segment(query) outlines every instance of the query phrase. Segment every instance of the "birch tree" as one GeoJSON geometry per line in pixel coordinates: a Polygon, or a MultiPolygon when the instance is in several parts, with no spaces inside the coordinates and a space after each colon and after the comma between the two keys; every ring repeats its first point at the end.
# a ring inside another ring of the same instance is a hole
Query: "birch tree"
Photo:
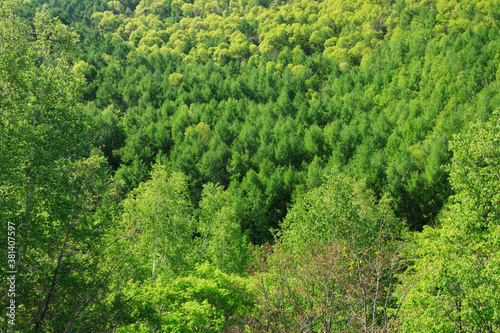
{"type": "Polygon", "coordinates": [[[113,228],[113,219],[104,218],[106,212],[101,208],[112,196],[106,161],[98,151],[91,153],[85,133],[86,123],[78,104],[78,94],[83,80],[71,71],[77,40],[77,34],[49,15],[45,7],[37,11],[32,26],[25,25],[14,13],[16,2],[4,0],[0,7],[0,200],[0,218],[3,225],[16,225],[16,331],[47,331],[70,332],[92,329],[103,330],[119,323],[114,316],[125,308],[119,295],[122,283],[115,279],[117,271],[123,274],[120,264],[125,254],[111,250],[123,237],[111,237],[106,232],[113,228]]]}

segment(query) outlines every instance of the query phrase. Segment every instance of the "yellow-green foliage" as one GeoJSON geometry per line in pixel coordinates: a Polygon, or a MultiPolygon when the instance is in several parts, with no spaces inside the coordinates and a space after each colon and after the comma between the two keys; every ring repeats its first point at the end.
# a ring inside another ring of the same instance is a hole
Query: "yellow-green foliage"
{"type": "MultiPolygon", "coordinates": [[[[139,45],[141,50],[148,52],[159,48],[163,51],[170,50],[182,56],[185,60],[206,62],[210,58],[222,65],[231,60],[244,60],[253,55],[265,54],[274,55],[286,47],[292,49],[298,45],[309,53],[321,52],[331,60],[349,65],[356,64],[364,64],[382,40],[404,34],[403,30],[398,25],[401,19],[397,10],[390,1],[381,1],[377,3],[349,0],[330,0],[319,2],[312,0],[293,1],[285,3],[278,2],[266,7],[250,2],[237,3],[231,2],[228,6],[222,2],[196,1],[192,4],[179,0],[172,1],[170,8],[163,2],[142,0],[138,5],[133,16],[125,18],[123,14],[123,6],[117,1],[109,1],[108,6],[112,11],[98,12],[92,15],[97,28],[119,34],[134,45],[139,45]]],[[[435,33],[446,32],[450,29],[464,31],[473,21],[477,21],[487,14],[492,4],[488,1],[450,1],[433,1],[425,6],[431,6],[436,13],[435,33]]],[[[405,2],[408,9],[416,11],[423,7],[422,2],[414,0],[405,2]]],[[[491,18],[484,21],[486,25],[498,24],[491,18]]]]}
{"type": "MultiPolygon", "coordinates": [[[[58,289],[71,291],[66,297],[55,291],[58,305],[49,312],[80,311],[75,301],[100,300],[102,294],[90,295],[83,288],[97,286],[94,276],[106,276],[107,261],[98,275],[95,262],[67,262],[65,258],[108,255],[105,242],[96,247],[95,235],[116,236],[117,228],[124,232],[122,265],[109,283],[109,302],[84,315],[73,325],[83,330],[108,331],[118,324],[125,331],[241,331],[258,330],[305,331],[347,331],[389,330],[402,322],[408,331],[457,331],[461,328],[477,331],[498,331],[498,181],[498,122],[480,126],[452,142],[453,154],[448,149],[450,139],[478,118],[487,120],[500,105],[500,6],[498,1],[397,0],[393,1],[312,0],[103,0],[33,0],[19,4],[18,13],[28,20],[38,4],[48,2],[53,13],[76,28],[82,40],[80,52],[76,54],[72,34],[44,14],[44,23],[35,23],[37,33],[0,7],[1,44],[0,71],[2,130],[0,149],[8,155],[0,164],[7,186],[0,200],[13,212],[0,212],[6,221],[12,218],[29,226],[28,255],[42,266],[26,266],[24,282],[19,284],[32,307],[18,312],[26,331],[33,331],[30,323],[48,293],[45,273],[53,271],[54,246],[65,237],[54,231],[72,202],[68,186],[52,187],[65,172],[48,162],[74,156],[79,144],[101,150],[112,168],[114,182],[123,186],[122,205],[103,207],[97,218],[111,228],[89,226],[89,233],[80,233],[62,255],[65,275],[58,289]],[[232,273],[253,275],[261,294],[250,318],[244,307],[234,308],[239,296],[224,298],[233,285],[220,285],[232,273]],[[279,234],[289,250],[262,265],[263,274],[247,271],[248,241],[258,245],[274,241],[279,234]],[[408,255],[415,273],[409,280],[393,276],[402,270],[400,250],[403,219],[414,232],[441,221],[443,229],[425,229],[408,255]],[[103,309],[116,316],[99,316],[100,324],[90,320],[103,309]],[[402,297],[393,292],[395,282],[403,284],[402,297]],[[67,205],[58,205],[58,196],[68,196],[67,205]],[[457,193],[452,206],[446,206],[453,191],[457,193]],[[88,117],[88,125],[72,116],[88,117]],[[126,285],[131,294],[120,292],[126,285]]],[[[47,315],[45,331],[63,331],[73,316],[47,315]]]]}

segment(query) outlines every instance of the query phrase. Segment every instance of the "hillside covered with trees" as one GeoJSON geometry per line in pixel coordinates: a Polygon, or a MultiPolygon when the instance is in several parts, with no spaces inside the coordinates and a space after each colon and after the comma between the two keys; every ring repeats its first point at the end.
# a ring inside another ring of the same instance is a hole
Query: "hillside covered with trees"
{"type": "Polygon", "coordinates": [[[4,292],[0,297],[4,309],[15,300],[15,327],[5,315],[0,320],[1,329],[28,332],[500,332],[500,3],[492,0],[471,1],[251,0],[4,0],[0,8],[0,219],[3,225],[2,252],[16,264],[1,271],[3,282],[15,272],[15,298],[4,292]]]}

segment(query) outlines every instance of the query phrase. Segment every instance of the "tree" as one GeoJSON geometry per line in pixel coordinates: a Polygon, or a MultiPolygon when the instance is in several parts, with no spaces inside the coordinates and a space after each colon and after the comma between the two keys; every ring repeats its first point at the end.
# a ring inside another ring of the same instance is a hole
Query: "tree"
{"type": "Polygon", "coordinates": [[[197,332],[221,332],[237,330],[242,327],[242,318],[249,313],[253,305],[252,296],[248,289],[248,284],[246,280],[240,277],[224,273],[207,263],[196,266],[193,272],[187,276],[180,276],[169,280],[164,276],[159,276],[157,282],[144,288],[137,297],[133,307],[136,314],[141,316],[137,323],[120,328],[116,332],[155,332],[164,331],[180,333],[197,332]],[[161,304],[160,310],[156,316],[151,316],[149,307],[150,303],[161,304]],[[144,323],[146,317],[149,322],[144,323]]]}
{"type": "Polygon", "coordinates": [[[453,157],[448,169],[450,173],[450,182],[455,193],[449,206],[441,215],[439,228],[425,227],[423,233],[415,235],[414,243],[409,249],[411,264],[408,270],[408,283],[415,285],[406,298],[403,309],[404,329],[414,331],[438,331],[442,332],[473,331],[495,332],[500,328],[499,297],[500,285],[498,281],[500,262],[499,238],[500,232],[500,173],[500,117],[497,111],[488,122],[479,122],[471,125],[467,131],[454,137],[450,144],[450,148],[453,152],[453,157]]]}
{"type": "Polygon", "coordinates": [[[20,313],[35,319],[34,323],[23,321],[18,324],[24,329],[29,329],[34,324],[34,331],[39,332],[48,329],[69,332],[78,329],[104,330],[120,324],[127,316],[127,305],[122,292],[125,285],[130,276],[123,264],[130,250],[116,251],[128,234],[112,232],[115,228],[114,221],[108,210],[114,191],[109,192],[109,178],[106,159],[96,153],[90,157],[73,163],[60,163],[57,171],[64,175],[58,180],[59,190],[67,189],[65,193],[57,195],[52,198],[44,198],[43,204],[33,205],[33,212],[37,213],[36,217],[29,219],[30,227],[19,235],[26,241],[23,255],[23,281],[27,286],[21,285],[20,313]],[[38,212],[41,207],[44,213],[38,212]]]}
{"type": "Polygon", "coordinates": [[[196,253],[192,245],[192,238],[195,228],[191,204],[187,197],[187,182],[185,176],[180,173],[173,173],[170,177],[164,166],[156,164],[151,172],[151,179],[141,184],[128,195],[127,199],[123,201],[123,225],[135,233],[134,244],[135,250],[130,263],[135,266],[138,273],[137,277],[140,281],[155,280],[159,274],[171,277],[181,275],[190,270],[194,262],[196,253]]]}
{"type": "Polygon", "coordinates": [[[307,329],[343,331],[347,330],[364,331],[389,330],[397,327],[399,306],[395,297],[396,275],[402,271],[403,263],[401,259],[402,247],[398,239],[404,230],[404,224],[396,218],[391,208],[391,198],[385,194],[377,203],[372,193],[349,178],[338,174],[333,173],[321,187],[312,190],[296,202],[283,222],[280,240],[270,258],[271,264],[263,270],[270,272],[261,277],[259,290],[269,313],[273,316],[274,326],[278,331],[301,330],[307,329]]]}
{"type": "Polygon", "coordinates": [[[399,259],[400,247],[386,247],[384,239],[380,238],[368,247],[359,247],[348,241],[339,240],[328,243],[314,241],[307,244],[301,243],[294,252],[280,244],[273,246],[272,253],[263,254],[257,261],[254,273],[251,277],[256,304],[254,312],[247,317],[247,321],[253,327],[262,331],[285,332],[377,331],[392,331],[398,326],[397,311],[398,305],[394,296],[394,287],[395,275],[402,270],[402,263],[399,259]]]}
{"type": "Polygon", "coordinates": [[[0,66],[1,78],[0,121],[2,132],[0,143],[2,176],[0,186],[2,209],[0,215],[3,222],[16,225],[16,240],[17,298],[16,329],[23,331],[72,331],[85,328],[103,330],[120,323],[119,315],[127,308],[121,297],[121,282],[114,280],[115,274],[122,274],[123,282],[128,278],[120,265],[124,255],[110,250],[124,236],[111,237],[103,231],[113,229],[112,219],[102,218],[105,213],[101,206],[113,197],[106,161],[98,151],[90,152],[84,129],[86,125],[77,98],[82,79],[71,71],[71,64],[76,45],[76,34],[48,14],[46,6],[36,11],[32,30],[13,14],[15,2],[3,1],[0,10],[1,51],[0,66]]]}
{"type": "Polygon", "coordinates": [[[248,258],[246,251],[246,237],[243,236],[240,225],[235,212],[231,206],[229,193],[218,186],[209,183],[203,186],[202,199],[200,203],[200,218],[198,226],[198,231],[201,235],[201,254],[208,259],[208,261],[218,269],[225,273],[243,273],[246,268],[246,262],[248,258]]]}

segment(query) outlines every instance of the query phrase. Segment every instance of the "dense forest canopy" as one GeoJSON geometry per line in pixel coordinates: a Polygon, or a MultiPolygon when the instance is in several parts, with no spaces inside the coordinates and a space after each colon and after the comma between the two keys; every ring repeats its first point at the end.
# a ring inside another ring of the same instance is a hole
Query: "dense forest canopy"
{"type": "MultiPolygon", "coordinates": [[[[16,226],[16,249],[8,248],[7,230],[2,237],[6,256],[16,256],[16,331],[107,332],[172,332],[489,331],[500,331],[500,113],[500,2],[489,0],[478,1],[240,0],[25,0],[5,0],[0,8],[0,196],[2,224],[16,226]]],[[[0,320],[8,328],[8,316],[0,320]]],[[[2,294],[2,304],[11,302],[2,294]]]]}

